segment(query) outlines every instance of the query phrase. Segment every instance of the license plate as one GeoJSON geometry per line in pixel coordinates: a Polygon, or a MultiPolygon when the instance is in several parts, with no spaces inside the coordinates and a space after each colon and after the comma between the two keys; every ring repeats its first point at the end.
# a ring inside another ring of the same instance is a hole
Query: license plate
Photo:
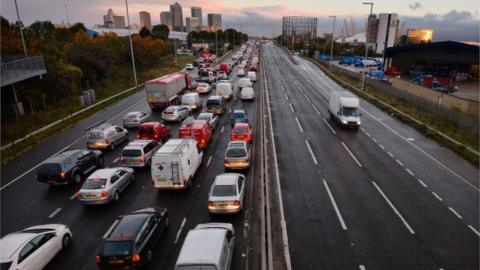
{"type": "Polygon", "coordinates": [[[128,163],[130,164],[134,164],[138,162],[135,160],[129,160],[128,163]]]}
{"type": "Polygon", "coordinates": [[[47,183],[50,184],[54,184],[57,182],[53,180],[48,180],[47,183]]]}
{"type": "Polygon", "coordinates": [[[124,262],[124,260],[122,259],[119,259],[115,260],[110,260],[109,263],[112,264],[123,264],[124,262]]]}
{"type": "Polygon", "coordinates": [[[216,203],[217,206],[227,206],[230,204],[227,202],[219,202],[221,203],[216,203]]]}
{"type": "Polygon", "coordinates": [[[87,198],[95,198],[98,196],[95,194],[85,194],[84,197],[87,198]]]}

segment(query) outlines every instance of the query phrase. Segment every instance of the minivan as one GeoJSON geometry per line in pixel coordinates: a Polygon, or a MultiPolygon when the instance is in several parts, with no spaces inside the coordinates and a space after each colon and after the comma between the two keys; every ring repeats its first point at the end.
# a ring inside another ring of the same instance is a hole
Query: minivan
{"type": "Polygon", "coordinates": [[[185,106],[186,106],[192,110],[197,110],[201,108],[202,106],[202,102],[200,98],[199,93],[193,92],[185,94],[184,94],[181,99],[181,104],[185,106]]]}

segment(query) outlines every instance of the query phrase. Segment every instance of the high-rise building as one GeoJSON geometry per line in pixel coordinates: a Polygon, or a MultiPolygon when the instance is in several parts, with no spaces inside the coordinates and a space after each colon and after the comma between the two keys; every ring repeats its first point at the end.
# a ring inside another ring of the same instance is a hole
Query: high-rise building
{"type": "Polygon", "coordinates": [[[124,29],[126,28],[125,17],[123,16],[114,16],[113,19],[114,19],[113,28],[120,29],[124,29]]]}
{"type": "Polygon", "coordinates": [[[107,14],[103,16],[104,24],[102,25],[106,28],[113,28],[114,26],[114,18],[115,14],[114,14],[112,9],[108,9],[107,14]]]}
{"type": "Polygon", "coordinates": [[[198,17],[187,17],[186,20],[186,32],[188,33],[194,31],[200,31],[200,28],[199,21],[198,17]]]}
{"type": "Polygon", "coordinates": [[[184,31],[183,16],[182,9],[181,5],[177,2],[176,2],[172,5],[170,5],[170,11],[172,18],[172,25],[173,31],[177,31],[182,32],[184,31]]]}
{"type": "Polygon", "coordinates": [[[392,13],[381,13],[378,17],[378,26],[376,46],[376,53],[383,53],[385,48],[394,46],[397,35],[398,28],[399,22],[398,18],[398,14],[392,13]]]}
{"type": "Polygon", "coordinates": [[[208,27],[210,31],[214,31],[221,30],[222,28],[222,21],[221,14],[208,14],[207,17],[208,23],[208,27]]]}
{"type": "Polygon", "coordinates": [[[375,46],[377,38],[378,30],[378,24],[377,15],[375,14],[370,14],[367,21],[367,30],[365,31],[368,31],[367,38],[368,47],[369,46],[375,46]]]}
{"type": "Polygon", "coordinates": [[[317,18],[313,17],[295,16],[286,16],[282,18],[282,35],[285,40],[292,39],[292,38],[302,40],[309,40],[317,38],[317,27],[318,23],[317,18]]]}
{"type": "Polygon", "coordinates": [[[145,11],[142,11],[139,13],[140,17],[140,28],[146,27],[147,29],[151,30],[152,26],[151,22],[151,18],[150,13],[145,11]]]}
{"type": "Polygon", "coordinates": [[[410,44],[432,43],[433,34],[433,30],[431,29],[408,29],[407,32],[407,38],[406,42],[410,44]]]}
{"type": "Polygon", "coordinates": [[[201,7],[196,7],[192,6],[191,9],[191,18],[198,18],[200,28],[203,24],[202,9],[201,7]]]}
{"type": "Polygon", "coordinates": [[[168,11],[164,11],[160,13],[160,18],[161,24],[162,24],[166,25],[169,29],[171,32],[173,28],[172,25],[172,16],[170,12],[168,11]]]}

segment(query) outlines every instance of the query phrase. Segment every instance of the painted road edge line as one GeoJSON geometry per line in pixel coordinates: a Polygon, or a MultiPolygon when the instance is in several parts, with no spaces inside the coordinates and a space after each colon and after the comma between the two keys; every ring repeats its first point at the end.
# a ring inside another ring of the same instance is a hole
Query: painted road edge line
{"type": "Polygon", "coordinates": [[[178,229],[176,237],[174,241],[175,245],[178,242],[179,238],[185,224],[187,219],[186,218],[185,216],[181,224],[179,229],[178,229]]]}

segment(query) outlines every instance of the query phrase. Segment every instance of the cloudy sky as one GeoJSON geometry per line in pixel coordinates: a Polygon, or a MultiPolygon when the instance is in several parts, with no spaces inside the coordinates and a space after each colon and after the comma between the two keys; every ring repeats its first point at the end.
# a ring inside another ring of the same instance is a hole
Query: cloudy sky
{"type": "MultiPolygon", "coordinates": [[[[224,26],[234,26],[238,29],[253,35],[273,36],[281,33],[281,17],[291,15],[316,16],[319,21],[319,34],[331,32],[332,20],[327,17],[331,15],[337,15],[337,35],[344,29],[344,19],[348,19],[350,29],[350,20],[354,21],[356,32],[363,31],[366,17],[369,11],[367,6],[362,5],[362,0],[258,0],[254,1],[222,0],[186,0],[178,2],[182,5],[184,18],[190,15],[190,6],[203,6],[204,21],[206,25],[206,13],[222,13],[224,26]]],[[[405,28],[434,28],[434,41],[445,40],[479,41],[479,0],[458,0],[454,1],[440,0],[376,0],[374,7],[374,13],[399,13],[401,23],[405,21],[405,28]]],[[[102,23],[103,17],[109,7],[118,15],[126,15],[125,2],[121,0],[17,0],[22,20],[28,25],[36,20],[49,20],[55,23],[66,21],[65,5],[67,5],[71,22],[82,22],[89,26],[102,23]]],[[[162,0],[129,0],[129,10],[132,23],[139,22],[139,12],[143,10],[151,12],[153,25],[159,23],[159,13],[168,9],[174,1],[162,0]]],[[[12,21],[16,19],[14,0],[1,0],[1,15],[12,21]]]]}

